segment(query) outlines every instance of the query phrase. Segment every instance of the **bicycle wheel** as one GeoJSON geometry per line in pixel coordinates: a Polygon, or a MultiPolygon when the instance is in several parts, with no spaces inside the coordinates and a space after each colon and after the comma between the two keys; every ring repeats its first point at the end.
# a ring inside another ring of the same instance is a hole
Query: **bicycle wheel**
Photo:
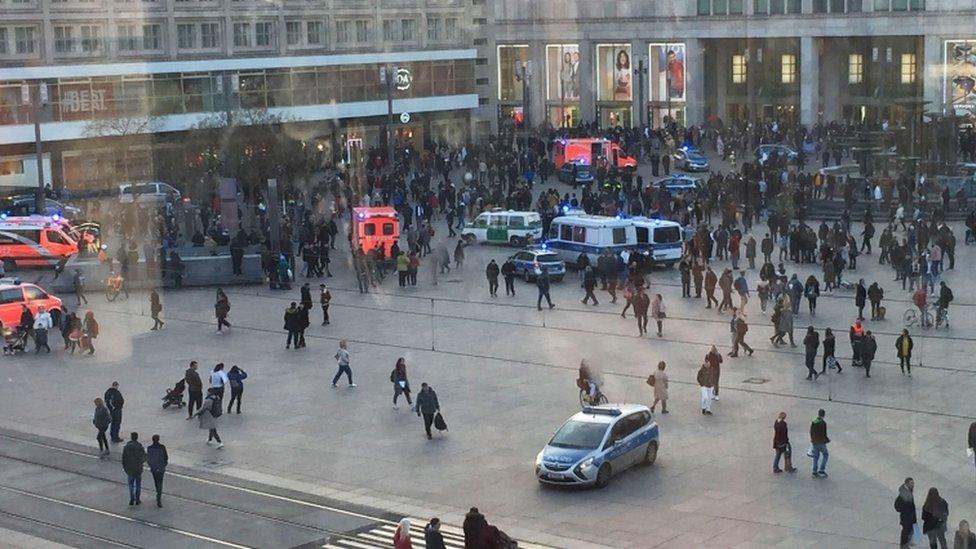
{"type": "Polygon", "coordinates": [[[118,297],[119,293],[118,291],[107,290],[106,293],[106,297],[107,301],[111,302],[113,301],[118,297]]]}
{"type": "Polygon", "coordinates": [[[918,313],[916,309],[912,308],[906,310],[903,316],[904,323],[906,327],[911,327],[915,325],[918,321],[918,313]]]}
{"type": "Polygon", "coordinates": [[[597,404],[600,405],[604,405],[608,403],[608,398],[602,393],[598,395],[597,400],[597,404]]]}

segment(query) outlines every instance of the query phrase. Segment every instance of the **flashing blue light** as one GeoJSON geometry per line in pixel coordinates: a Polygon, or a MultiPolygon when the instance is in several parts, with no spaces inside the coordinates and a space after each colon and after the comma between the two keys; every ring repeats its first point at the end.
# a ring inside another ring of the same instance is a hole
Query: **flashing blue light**
{"type": "Polygon", "coordinates": [[[622,218],[622,216],[618,214],[618,215],[615,216],[616,220],[621,220],[622,218]]]}
{"type": "Polygon", "coordinates": [[[564,213],[568,213],[570,209],[571,208],[567,205],[565,205],[562,208],[562,210],[564,213]]]}
{"type": "Polygon", "coordinates": [[[364,212],[359,212],[358,214],[358,218],[361,219],[365,219],[366,216],[364,212]]]}
{"type": "Polygon", "coordinates": [[[541,245],[541,249],[546,250],[548,247],[547,243],[542,243],[541,245]]]}
{"type": "Polygon", "coordinates": [[[0,220],[6,220],[8,216],[9,215],[5,212],[1,213],[0,214],[0,220]]]}
{"type": "Polygon", "coordinates": [[[60,214],[56,213],[52,215],[52,220],[55,221],[59,221],[61,218],[60,214]]]}

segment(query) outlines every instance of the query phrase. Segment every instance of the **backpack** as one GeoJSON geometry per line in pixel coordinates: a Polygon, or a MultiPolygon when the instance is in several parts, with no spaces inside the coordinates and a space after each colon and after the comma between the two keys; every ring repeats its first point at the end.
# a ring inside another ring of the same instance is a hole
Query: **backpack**
{"type": "Polygon", "coordinates": [[[215,397],[212,401],[210,409],[210,413],[214,418],[222,416],[222,404],[221,399],[215,397]]]}
{"type": "Polygon", "coordinates": [[[396,369],[392,369],[394,370],[391,370],[390,378],[390,382],[395,382],[396,369]]]}

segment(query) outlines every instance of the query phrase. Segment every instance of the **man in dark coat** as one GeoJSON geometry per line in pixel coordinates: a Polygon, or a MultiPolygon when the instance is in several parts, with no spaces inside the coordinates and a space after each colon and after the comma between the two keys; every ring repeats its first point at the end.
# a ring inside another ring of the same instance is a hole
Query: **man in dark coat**
{"type": "Polygon", "coordinates": [[[187,420],[193,419],[194,403],[198,409],[202,406],[203,399],[202,395],[203,391],[202,381],[197,371],[198,365],[196,361],[191,361],[189,366],[185,372],[184,379],[188,393],[188,415],[187,420]]]}
{"type": "Polygon", "coordinates": [[[122,411],[124,403],[124,399],[118,388],[120,384],[115,380],[109,389],[105,393],[103,397],[106,406],[110,411],[112,419],[110,429],[110,437],[111,441],[116,443],[124,441],[119,435],[122,418],[122,411]]]}
{"type": "Polygon", "coordinates": [[[166,466],[168,465],[168,454],[165,446],[160,443],[160,437],[157,433],[152,436],[152,443],[146,450],[146,461],[150,468],[154,481],[156,496],[157,507],[162,507],[161,500],[163,481],[166,466]]]}
{"type": "Polygon", "coordinates": [[[144,448],[138,441],[138,433],[132,431],[130,441],[124,446],[122,454],[122,463],[123,469],[128,478],[128,486],[130,498],[129,505],[140,505],[141,480],[143,469],[143,465],[146,460],[146,453],[144,448]]]}
{"type": "Polygon", "coordinates": [[[913,478],[907,477],[899,490],[894,505],[895,510],[899,513],[899,522],[901,526],[900,541],[900,548],[907,548],[910,544],[912,537],[914,526],[917,522],[917,513],[913,495],[914,482],[913,478]]]}
{"type": "Polygon", "coordinates": [[[425,549],[446,549],[443,537],[439,530],[440,526],[440,519],[434,516],[425,527],[424,531],[425,543],[425,549]]]}
{"type": "Polygon", "coordinates": [[[862,365],[865,369],[866,377],[870,378],[870,368],[877,349],[877,343],[871,331],[866,331],[864,340],[861,349],[861,361],[862,365]]]}
{"type": "Polygon", "coordinates": [[[514,262],[509,258],[501,267],[500,271],[505,280],[506,286],[506,295],[515,295],[514,278],[515,278],[516,270],[514,262]]]}
{"type": "Polygon", "coordinates": [[[500,269],[495,260],[492,258],[486,268],[486,275],[489,285],[489,292],[491,297],[497,297],[498,281],[498,277],[500,273],[500,269]]]}
{"type": "Polygon", "coordinates": [[[416,408],[418,416],[423,416],[425,430],[428,440],[432,439],[431,425],[433,424],[435,414],[439,411],[439,402],[435,391],[426,383],[422,383],[421,389],[416,398],[416,408]]]}
{"type": "Polygon", "coordinates": [[[648,312],[650,305],[650,298],[644,290],[643,285],[638,285],[634,296],[630,299],[634,309],[634,313],[636,318],[640,336],[646,334],[648,321],[648,312]]]}

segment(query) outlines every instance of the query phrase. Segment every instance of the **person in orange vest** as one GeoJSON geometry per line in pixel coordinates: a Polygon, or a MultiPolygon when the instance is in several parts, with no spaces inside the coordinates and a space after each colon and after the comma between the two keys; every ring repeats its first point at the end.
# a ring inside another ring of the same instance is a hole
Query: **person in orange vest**
{"type": "Polygon", "coordinates": [[[865,334],[864,328],[860,320],[856,320],[852,325],[849,331],[853,357],[852,358],[852,366],[858,367],[861,366],[861,349],[865,334]]]}

